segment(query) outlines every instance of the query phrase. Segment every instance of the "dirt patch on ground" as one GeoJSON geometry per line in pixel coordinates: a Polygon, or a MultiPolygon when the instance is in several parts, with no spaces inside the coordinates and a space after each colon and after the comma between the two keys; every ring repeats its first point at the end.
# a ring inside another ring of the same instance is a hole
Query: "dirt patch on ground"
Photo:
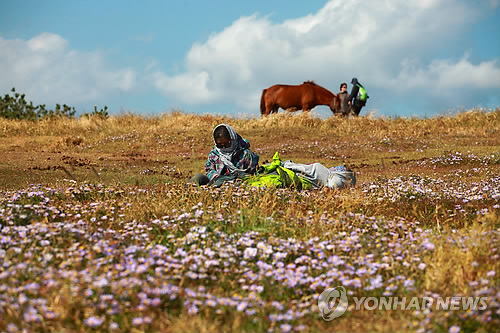
{"type": "Polygon", "coordinates": [[[79,167],[84,166],[95,165],[95,163],[91,163],[88,159],[84,158],[79,158],[65,155],[61,158],[64,164],[67,164],[74,167],[79,167]]]}

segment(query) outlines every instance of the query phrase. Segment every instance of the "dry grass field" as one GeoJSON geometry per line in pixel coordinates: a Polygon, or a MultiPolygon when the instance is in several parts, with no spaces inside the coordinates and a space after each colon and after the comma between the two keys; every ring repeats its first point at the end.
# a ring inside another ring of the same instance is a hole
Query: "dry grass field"
{"type": "Polygon", "coordinates": [[[330,118],[322,120],[309,115],[280,113],[263,119],[184,114],[177,112],[148,117],[126,114],[102,118],[42,120],[37,122],[0,119],[0,332],[447,332],[498,332],[500,319],[500,109],[492,111],[475,110],[431,118],[330,118]],[[201,172],[213,143],[211,131],[218,123],[228,123],[250,143],[264,165],[278,151],[282,159],[302,163],[319,162],[327,166],[346,165],[357,173],[357,186],[347,189],[302,191],[227,185],[219,188],[189,186],[185,183],[195,172],[201,172]],[[402,309],[356,308],[361,297],[432,298],[471,297],[484,299],[485,306],[465,309],[462,304],[440,308],[435,304],[402,309]],[[325,288],[346,287],[349,304],[345,313],[329,322],[322,319],[317,300],[325,288]]]}

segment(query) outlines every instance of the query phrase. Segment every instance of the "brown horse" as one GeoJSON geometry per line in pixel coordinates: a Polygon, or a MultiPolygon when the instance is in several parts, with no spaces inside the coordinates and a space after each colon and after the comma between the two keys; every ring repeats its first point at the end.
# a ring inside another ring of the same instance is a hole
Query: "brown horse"
{"type": "Polygon", "coordinates": [[[275,85],[263,90],[262,94],[260,107],[262,116],[266,116],[272,113],[277,113],[279,108],[289,111],[303,110],[303,112],[309,111],[317,105],[328,105],[334,114],[340,112],[340,98],[325,88],[318,85],[312,81],[306,81],[300,85],[275,85]]]}

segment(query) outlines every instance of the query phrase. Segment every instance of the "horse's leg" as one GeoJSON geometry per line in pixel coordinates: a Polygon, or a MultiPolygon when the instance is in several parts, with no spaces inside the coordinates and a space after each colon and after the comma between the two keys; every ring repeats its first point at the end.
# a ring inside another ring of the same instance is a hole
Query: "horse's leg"
{"type": "Polygon", "coordinates": [[[310,112],[312,108],[311,105],[310,105],[307,103],[303,104],[302,107],[303,113],[308,112],[310,112]]]}
{"type": "Polygon", "coordinates": [[[272,114],[273,113],[273,109],[272,106],[270,106],[266,108],[267,114],[268,115],[272,114]]]}
{"type": "Polygon", "coordinates": [[[265,107],[265,114],[266,116],[272,114],[273,112],[273,105],[266,104],[265,107]]]}

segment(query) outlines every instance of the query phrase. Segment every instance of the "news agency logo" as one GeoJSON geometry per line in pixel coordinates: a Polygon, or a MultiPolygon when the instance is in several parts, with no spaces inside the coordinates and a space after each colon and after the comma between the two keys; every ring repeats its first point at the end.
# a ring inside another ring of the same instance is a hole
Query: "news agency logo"
{"type": "MultiPolygon", "coordinates": [[[[410,297],[383,296],[379,297],[352,297],[354,303],[351,307],[352,310],[378,311],[389,310],[395,311],[399,310],[404,311],[421,311],[428,309],[455,311],[485,310],[488,306],[488,297],[466,297],[462,296],[444,297],[410,297]]],[[[347,309],[348,305],[348,301],[346,289],[342,286],[336,286],[338,287],[325,289],[321,294],[318,300],[318,305],[322,318],[326,321],[330,321],[343,315],[347,309]]]]}
{"type": "Polygon", "coordinates": [[[347,310],[348,302],[346,289],[342,286],[337,286],[339,287],[325,289],[321,294],[318,300],[318,306],[320,310],[322,316],[325,321],[330,321],[335,318],[339,317],[347,310]]]}

